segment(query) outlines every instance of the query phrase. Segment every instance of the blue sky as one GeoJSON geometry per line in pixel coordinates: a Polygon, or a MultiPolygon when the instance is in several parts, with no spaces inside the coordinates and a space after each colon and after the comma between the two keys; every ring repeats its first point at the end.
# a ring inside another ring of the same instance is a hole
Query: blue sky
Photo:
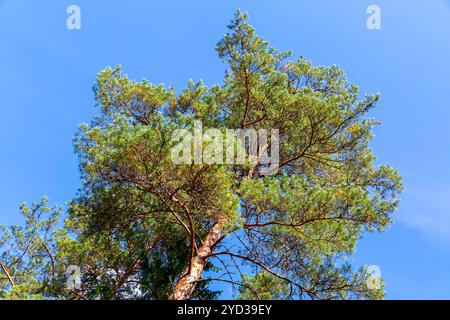
{"type": "Polygon", "coordinates": [[[293,49],[294,57],[302,55],[321,65],[338,64],[345,70],[350,80],[360,86],[362,93],[381,93],[380,107],[371,114],[383,122],[375,131],[375,138],[372,145],[380,163],[388,163],[399,169],[404,178],[405,187],[400,208],[395,215],[396,223],[384,234],[367,234],[359,244],[353,261],[355,265],[379,265],[387,284],[387,299],[450,298],[450,125],[450,0],[297,0],[193,1],[31,0],[0,0],[0,106],[2,123],[0,127],[0,224],[20,223],[18,206],[24,201],[37,201],[45,194],[54,203],[64,203],[72,197],[80,184],[76,157],[73,152],[72,139],[80,123],[89,121],[98,111],[95,107],[91,88],[97,72],[106,67],[121,64],[128,75],[136,81],[145,78],[152,82],[183,88],[188,79],[202,79],[208,84],[221,82],[225,66],[217,57],[213,47],[226,31],[226,26],[237,8],[247,11],[258,33],[280,49],[293,49]],[[372,4],[380,5],[382,17],[382,30],[366,29],[366,8],[372,4]],[[67,30],[66,25],[66,9],[71,3],[81,7],[81,30],[67,30]]]}

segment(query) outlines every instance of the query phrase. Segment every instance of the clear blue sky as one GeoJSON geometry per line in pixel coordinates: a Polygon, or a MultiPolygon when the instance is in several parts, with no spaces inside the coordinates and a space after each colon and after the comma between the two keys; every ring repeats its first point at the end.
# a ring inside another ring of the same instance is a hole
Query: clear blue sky
{"type": "Polygon", "coordinates": [[[405,187],[400,208],[395,215],[396,223],[384,234],[368,234],[359,244],[353,264],[378,264],[387,283],[387,297],[394,299],[417,298],[450,298],[450,66],[450,0],[300,0],[184,1],[40,0],[0,0],[0,98],[1,122],[0,131],[0,224],[20,223],[18,207],[22,201],[32,202],[47,194],[52,203],[63,203],[70,199],[80,185],[77,161],[72,149],[72,138],[80,122],[88,122],[98,110],[94,106],[92,88],[97,72],[105,67],[120,64],[131,78],[138,80],[145,78],[152,82],[184,87],[188,79],[203,79],[208,85],[221,81],[224,69],[214,50],[215,44],[226,31],[226,26],[237,8],[247,11],[258,33],[280,49],[292,49],[295,56],[304,55],[315,63],[325,65],[338,64],[345,70],[350,80],[360,86],[362,93],[380,92],[382,96],[379,108],[371,114],[382,121],[382,126],[376,127],[373,147],[380,163],[388,163],[399,169],[404,178],[405,187]],[[372,32],[366,28],[366,8],[372,4],[380,5],[382,12],[382,30],[372,32]],[[66,29],[66,9],[71,3],[81,7],[82,30],[66,29]]]}

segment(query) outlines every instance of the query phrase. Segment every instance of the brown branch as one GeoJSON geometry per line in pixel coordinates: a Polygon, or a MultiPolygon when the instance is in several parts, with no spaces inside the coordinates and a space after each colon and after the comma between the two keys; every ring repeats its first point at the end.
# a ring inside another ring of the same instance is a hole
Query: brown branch
{"type": "Polygon", "coordinates": [[[300,285],[289,279],[273,271],[268,267],[261,262],[253,259],[249,257],[234,253],[230,252],[222,251],[224,252],[214,252],[208,255],[208,257],[219,255],[227,255],[245,260],[255,264],[274,276],[291,284],[292,284],[297,287],[301,289],[300,290],[304,291],[304,288],[300,285]]]}
{"type": "Polygon", "coordinates": [[[1,263],[0,262],[0,266],[5,274],[12,287],[16,286],[15,285],[15,284],[6,267],[1,263]]]}

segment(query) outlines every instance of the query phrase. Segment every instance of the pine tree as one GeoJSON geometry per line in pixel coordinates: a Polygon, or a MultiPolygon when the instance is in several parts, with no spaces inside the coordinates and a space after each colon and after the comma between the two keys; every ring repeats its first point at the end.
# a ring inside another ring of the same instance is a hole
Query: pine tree
{"type": "MultiPolygon", "coordinates": [[[[65,243],[71,242],[85,271],[96,275],[103,270],[104,282],[96,283],[85,277],[83,297],[129,297],[132,292],[139,292],[139,298],[207,299],[216,298],[218,293],[209,289],[213,281],[229,283],[237,288],[241,299],[316,299],[383,298],[383,286],[367,286],[368,274],[364,268],[355,270],[347,261],[362,233],[368,231],[383,231],[391,222],[390,214],[396,209],[401,185],[399,173],[387,165],[375,166],[375,158],[369,146],[376,121],[366,116],[380,98],[376,95],[359,96],[358,87],[349,83],[340,67],[315,66],[303,57],[292,61],[290,52],[280,52],[256,35],[245,13],[237,12],[229,27],[229,33],[217,44],[216,51],[227,67],[223,83],[210,87],[200,82],[192,82],[180,93],[160,85],[129,80],[119,67],[100,71],[94,89],[101,114],[90,123],[83,125],[75,140],[83,181],[83,189],[70,205],[66,227],[65,243]],[[224,132],[228,129],[277,129],[279,133],[279,165],[276,174],[263,175],[264,164],[259,161],[242,164],[173,163],[171,153],[175,145],[173,135],[178,128],[192,128],[195,121],[224,132]],[[113,281],[108,281],[104,268],[115,269],[113,281]]],[[[69,260],[68,251],[59,249],[59,257],[69,260]]]]}

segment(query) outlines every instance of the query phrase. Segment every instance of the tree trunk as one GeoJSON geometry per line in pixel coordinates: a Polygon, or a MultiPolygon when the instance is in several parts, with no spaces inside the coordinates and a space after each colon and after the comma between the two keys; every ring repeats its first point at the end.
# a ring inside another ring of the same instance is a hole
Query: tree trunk
{"type": "Polygon", "coordinates": [[[204,240],[202,246],[197,251],[197,255],[191,258],[190,262],[186,268],[174,289],[172,294],[169,298],[169,300],[186,300],[190,298],[194,290],[197,283],[201,278],[208,256],[217,242],[220,238],[226,222],[226,218],[222,218],[213,226],[204,240]]]}

